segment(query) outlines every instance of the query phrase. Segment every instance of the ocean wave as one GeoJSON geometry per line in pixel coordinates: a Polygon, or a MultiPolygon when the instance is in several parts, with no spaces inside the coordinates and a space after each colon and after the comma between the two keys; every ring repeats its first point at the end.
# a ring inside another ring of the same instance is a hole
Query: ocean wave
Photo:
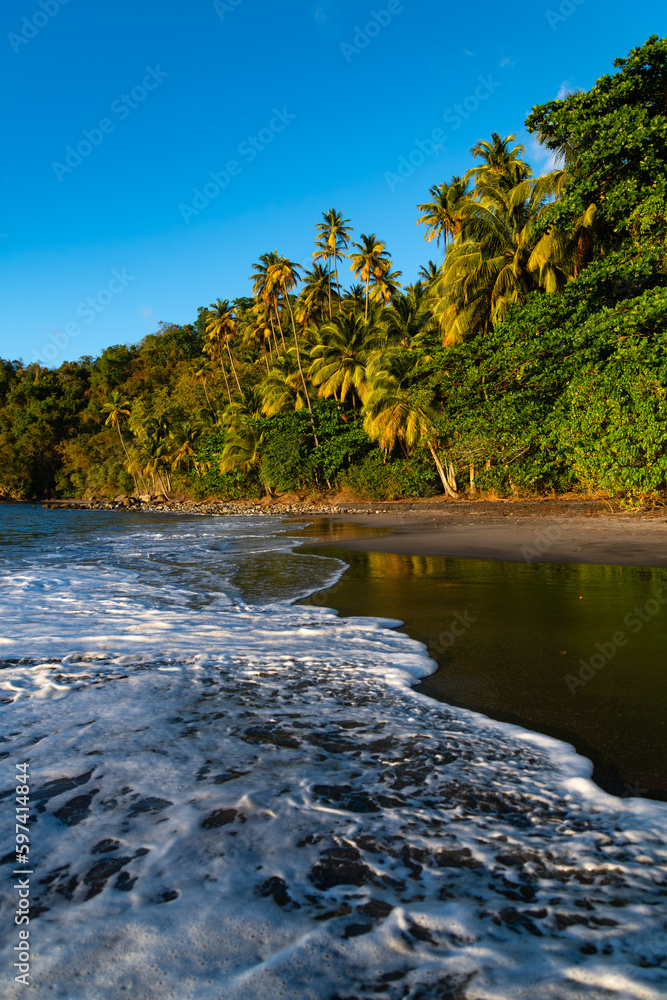
{"type": "MultiPolygon", "coordinates": [[[[295,542],[279,536],[283,599],[255,605],[235,587],[235,566],[244,566],[243,542],[217,550],[219,582],[213,594],[208,560],[191,605],[196,563],[205,547],[244,526],[201,520],[201,534],[188,523],[187,586],[176,570],[159,581],[149,578],[135,552],[149,549],[168,562],[179,549],[167,528],[153,544],[149,527],[114,540],[115,556],[92,535],[60,567],[39,562],[39,548],[4,566],[13,586],[1,588],[0,696],[6,721],[2,749],[8,767],[29,760],[33,803],[31,840],[36,861],[32,881],[33,994],[41,997],[262,1000],[277,997],[350,1000],[361,997],[502,999],[657,998],[663,995],[666,960],[665,804],[606,795],[590,781],[591,764],[564,743],[419,696],[411,685],[435,669],[424,648],[383,619],[341,618],[328,609],[293,605],[294,596],[340,576],[341,566],[290,554],[295,542]]],[[[10,969],[16,934],[3,926],[3,958],[10,969]]],[[[10,878],[0,890],[4,910],[14,911],[10,878]]],[[[4,826],[10,811],[12,789],[2,787],[4,826]]],[[[13,871],[14,854],[0,860],[13,871]]]]}

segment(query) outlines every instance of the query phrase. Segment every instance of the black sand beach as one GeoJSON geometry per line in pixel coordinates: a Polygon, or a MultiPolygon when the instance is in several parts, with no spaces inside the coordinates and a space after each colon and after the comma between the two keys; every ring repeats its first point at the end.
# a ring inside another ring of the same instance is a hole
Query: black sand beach
{"type": "Polygon", "coordinates": [[[594,777],[600,786],[617,795],[667,799],[666,727],[664,708],[664,606],[654,595],[661,596],[666,558],[663,517],[626,515],[566,518],[501,515],[444,515],[404,509],[392,515],[387,512],[319,519],[304,533],[321,540],[305,550],[343,559],[351,567],[335,587],[309,600],[335,607],[342,615],[382,615],[403,620],[406,633],[425,644],[440,669],[417,688],[429,696],[569,741],[595,764],[594,777]]]}

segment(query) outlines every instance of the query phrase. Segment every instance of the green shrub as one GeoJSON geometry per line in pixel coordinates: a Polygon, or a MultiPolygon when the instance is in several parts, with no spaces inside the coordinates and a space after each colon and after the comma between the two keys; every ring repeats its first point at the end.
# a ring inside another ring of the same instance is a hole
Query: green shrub
{"type": "Polygon", "coordinates": [[[667,351],[659,344],[640,342],[623,344],[604,366],[591,366],[579,372],[566,393],[564,418],[558,428],[558,441],[579,482],[589,489],[607,491],[614,495],[628,495],[636,499],[667,487],[667,351]]]}
{"type": "Polygon", "coordinates": [[[385,500],[395,500],[409,497],[428,496],[438,492],[437,473],[432,461],[421,455],[405,460],[398,459],[383,461],[383,457],[378,449],[367,455],[362,461],[353,465],[342,474],[340,483],[362,499],[385,500]]]}
{"type": "Polygon", "coordinates": [[[307,433],[310,429],[301,417],[301,421],[283,421],[281,428],[267,428],[267,439],[260,467],[260,475],[262,482],[272,489],[281,492],[292,492],[311,485],[312,471],[308,466],[309,452],[312,446],[307,437],[307,433]]]}
{"type": "Polygon", "coordinates": [[[195,473],[190,474],[189,487],[196,499],[201,499],[213,497],[223,501],[230,501],[246,499],[257,499],[261,497],[263,490],[256,472],[248,474],[238,471],[222,473],[216,468],[212,468],[199,476],[195,473]]]}

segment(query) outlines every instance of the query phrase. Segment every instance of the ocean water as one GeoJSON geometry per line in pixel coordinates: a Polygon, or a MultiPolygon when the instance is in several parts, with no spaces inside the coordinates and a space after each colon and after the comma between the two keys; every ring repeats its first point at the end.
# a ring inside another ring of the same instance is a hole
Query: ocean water
{"type": "Polygon", "coordinates": [[[30,871],[30,985],[34,998],[166,1000],[356,1000],[367,997],[468,1000],[622,998],[654,1000],[667,994],[667,804],[608,796],[590,781],[591,765],[564,743],[427,699],[411,687],[435,669],[423,646],[396,630],[392,619],[342,618],[327,608],[296,605],[292,602],[337,580],[346,567],[339,561],[300,553],[290,525],[267,518],[168,517],[49,511],[5,504],[0,507],[0,669],[3,776],[0,799],[4,878],[0,884],[3,996],[19,995],[13,965],[18,944],[16,870],[30,871]],[[30,764],[30,867],[17,865],[14,844],[16,764],[30,764]]]}

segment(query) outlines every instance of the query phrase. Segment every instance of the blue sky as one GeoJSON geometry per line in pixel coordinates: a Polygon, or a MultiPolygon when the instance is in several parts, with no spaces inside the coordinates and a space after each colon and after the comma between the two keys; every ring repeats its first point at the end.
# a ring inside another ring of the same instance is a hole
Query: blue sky
{"type": "MultiPolygon", "coordinates": [[[[529,142],[522,124],[531,107],[576,87],[586,88],[612,69],[612,61],[653,34],[666,34],[665,0],[648,0],[632,5],[614,0],[516,0],[512,8],[480,0],[474,5],[432,0],[298,0],[284,5],[268,0],[3,0],[0,12],[0,83],[3,95],[0,166],[0,356],[57,365],[118,343],[133,343],[155,330],[159,321],[186,323],[215,298],[249,294],[251,265],[261,253],[275,249],[302,263],[310,259],[316,223],[332,205],[353,221],[355,233],[374,232],[386,242],[406,283],[415,280],[420,264],[439,255],[415,224],[417,203],[428,199],[428,187],[470,166],[469,147],[492,131],[515,132],[529,142]]],[[[539,154],[529,157],[539,170],[545,165],[539,154]]]]}

